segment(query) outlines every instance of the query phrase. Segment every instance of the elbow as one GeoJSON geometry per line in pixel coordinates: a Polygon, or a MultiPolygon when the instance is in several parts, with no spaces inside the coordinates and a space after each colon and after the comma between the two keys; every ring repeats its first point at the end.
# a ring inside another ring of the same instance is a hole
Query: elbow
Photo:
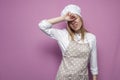
{"type": "Polygon", "coordinates": [[[42,23],[40,21],[38,24],[38,28],[41,29],[42,27],[42,23]]]}
{"type": "Polygon", "coordinates": [[[39,29],[44,30],[48,29],[52,27],[52,24],[48,23],[46,20],[46,19],[43,20],[38,23],[38,25],[39,29]]]}
{"type": "Polygon", "coordinates": [[[38,23],[38,27],[40,30],[44,30],[46,28],[44,22],[43,24],[43,20],[38,23]]]}

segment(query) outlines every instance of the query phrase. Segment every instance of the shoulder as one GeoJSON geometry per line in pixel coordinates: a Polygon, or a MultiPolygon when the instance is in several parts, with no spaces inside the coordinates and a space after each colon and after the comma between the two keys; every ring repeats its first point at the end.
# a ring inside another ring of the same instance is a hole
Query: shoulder
{"type": "Polygon", "coordinates": [[[96,40],[96,35],[94,33],[88,32],[86,34],[86,38],[88,38],[90,40],[96,40]]]}

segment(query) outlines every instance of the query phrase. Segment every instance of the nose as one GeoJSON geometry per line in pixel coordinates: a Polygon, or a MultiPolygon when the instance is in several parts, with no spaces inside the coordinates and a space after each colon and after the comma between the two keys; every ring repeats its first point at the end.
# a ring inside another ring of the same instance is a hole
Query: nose
{"type": "Polygon", "coordinates": [[[76,22],[75,19],[72,23],[73,24],[77,23],[76,22]]]}

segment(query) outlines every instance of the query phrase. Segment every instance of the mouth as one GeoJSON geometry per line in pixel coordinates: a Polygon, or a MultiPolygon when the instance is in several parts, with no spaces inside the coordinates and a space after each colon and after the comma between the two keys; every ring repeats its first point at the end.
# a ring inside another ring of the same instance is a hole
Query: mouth
{"type": "Polygon", "coordinates": [[[78,27],[78,23],[74,21],[72,21],[71,23],[70,21],[70,26],[76,29],[78,27]]]}
{"type": "Polygon", "coordinates": [[[73,25],[73,27],[77,28],[77,25],[79,24],[75,23],[71,25],[73,25]]]}

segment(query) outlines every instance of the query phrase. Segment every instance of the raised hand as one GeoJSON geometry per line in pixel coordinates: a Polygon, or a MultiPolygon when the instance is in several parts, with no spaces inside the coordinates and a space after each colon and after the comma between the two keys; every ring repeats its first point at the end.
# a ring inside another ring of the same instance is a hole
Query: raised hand
{"type": "Polygon", "coordinates": [[[72,13],[68,12],[67,14],[63,16],[66,21],[72,21],[76,19],[76,16],[72,13]]]}

